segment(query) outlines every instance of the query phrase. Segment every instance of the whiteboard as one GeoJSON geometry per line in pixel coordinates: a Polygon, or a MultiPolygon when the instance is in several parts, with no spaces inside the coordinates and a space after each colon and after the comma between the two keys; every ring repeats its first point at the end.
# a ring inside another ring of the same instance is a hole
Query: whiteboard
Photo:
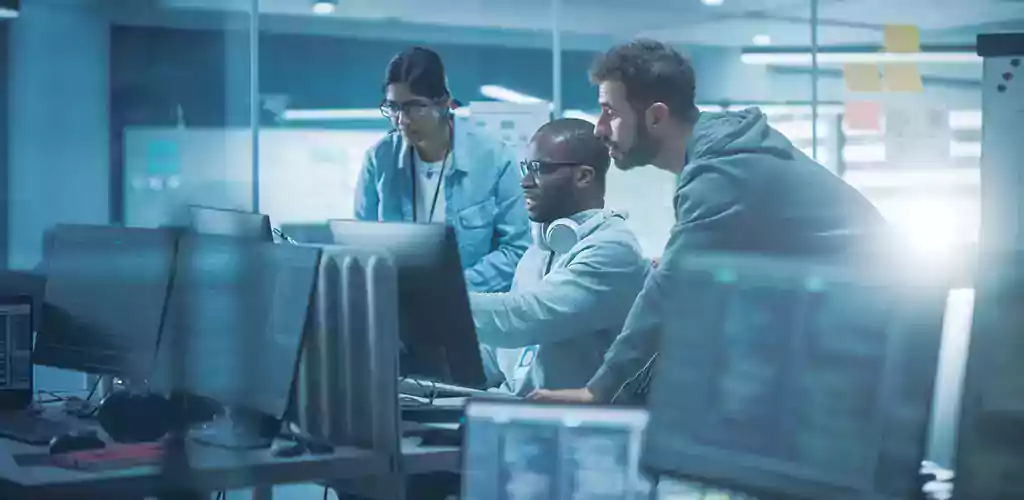
{"type": "MultiPolygon", "coordinates": [[[[132,128],[125,131],[125,223],[130,226],[149,227],[183,222],[183,208],[191,204],[245,210],[252,210],[252,139],[250,129],[213,129],[132,128]]],[[[355,186],[366,150],[387,133],[380,130],[265,129],[260,132],[260,212],[270,215],[274,224],[317,223],[327,219],[352,217],[355,186]]]]}

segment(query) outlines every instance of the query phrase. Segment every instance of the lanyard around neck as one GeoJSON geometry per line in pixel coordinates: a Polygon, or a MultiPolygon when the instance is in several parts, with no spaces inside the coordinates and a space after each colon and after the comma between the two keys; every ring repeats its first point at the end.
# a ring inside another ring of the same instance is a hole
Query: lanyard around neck
{"type": "MultiPolygon", "coordinates": [[[[410,146],[411,162],[412,194],[413,216],[413,221],[418,223],[418,211],[417,188],[418,182],[417,169],[418,153],[410,146]]],[[[438,177],[430,207],[428,217],[426,222],[429,223],[433,222],[434,215],[440,190],[449,156],[452,148],[448,148],[442,161],[442,165],[438,177]]]]}

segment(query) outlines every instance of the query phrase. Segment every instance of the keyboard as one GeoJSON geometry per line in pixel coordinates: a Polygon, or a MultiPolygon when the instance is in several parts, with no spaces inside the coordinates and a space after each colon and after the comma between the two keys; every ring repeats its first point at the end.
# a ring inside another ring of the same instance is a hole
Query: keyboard
{"type": "Polygon", "coordinates": [[[68,433],[78,428],[72,422],[54,420],[30,411],[17,411],[15,412],[0,412],[0,437],[7,438],[12,440],[34,445],[47,445],[53,437],[68,433]]]}
{"type": "Polygon", "coordinates": [[[430,398],[439,398],[478,397],[510,399],[522,399],[517,396],[508,393],[494,392],[463,387],[455,385],[410,378],[402,378],[399,384],[399,393],[415,396],[430,398]]]}

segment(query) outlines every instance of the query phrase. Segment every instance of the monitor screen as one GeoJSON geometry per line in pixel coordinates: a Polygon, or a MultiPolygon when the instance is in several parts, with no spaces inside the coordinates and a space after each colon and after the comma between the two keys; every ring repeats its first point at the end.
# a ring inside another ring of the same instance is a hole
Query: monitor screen
{"type": "Polygon", "coordinates": [[[257,411],[281,419],[287,407],[290,389],[295,375],[320,252],[318,248],[255,242],[220,236],[190,235],[181,239],[175,267],[174,282],[167,306],[167,315],[150,385],[160,392],[181,391],[212,399],[223,404],[257,411]]]}
{"type": "Polygon", "coordinates": [[[173,230],[75,225],[58,225],[49,232],[44,307],[34,353],[34,363],[97,374],[107,374],[125,378],[141,377],[151,369],[170,283],[178,233],[173,230]]]}
{"type": "Polygon", "coordinates": [[[262,214],[237,210],[195,206],[189,206],[190,227],[193,231],[200,234],[219,235],[252,240],[270,242],[274,240],[269,216],[262,214]]]}
{"type": "Polygon", "coordinates": [[[463,498],[470,500],[495,500],[577,498],[593,499],[638,500],[648,498],[650,485],[640,474],[639,464],[642,438],[648,417],[643,409],[581,406],[540,405],[522,402],[480,401],[470,401],[466,409],[466,432],[463,455],[463,498]]]}
{"type": "Polygon", "coordinates": [[[925,447],[947,289],[937,283],[918,282],[912,276],[859,266],[821,265],[763,257],[692,255],[673,263],[666,276],[671,282],[664,299],[673,305],[665,313],[660,350],[647,403],[651,416],[645,448],[644,464],[657,473],[687,478],[741,492],[788,498],[909,498],[919,489],[918,474],[925,447]]]}
{"type": "Polygon", "coordinates": [[[399,323],[402,352],[400,367],[402,375],[420,377],[467,387],[482,387],[486,383],[477,339],[470,311],[466,286],[453,229],[438,224],[384,223],[334,220],[329,223],[337,245],[375,249],[389,253],[398,270],[399,300],[399,323]]]}

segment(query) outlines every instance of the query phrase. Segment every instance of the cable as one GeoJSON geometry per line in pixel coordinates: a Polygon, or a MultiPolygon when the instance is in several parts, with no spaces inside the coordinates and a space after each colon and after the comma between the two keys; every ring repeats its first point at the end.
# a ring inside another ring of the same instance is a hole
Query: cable
{"type": "Polygon", "coordinates": [[[37,390],[37,395],[47,395],[54,399],[47,401],[48,402],[56,402],[65,401],[69,398],[62,396],[55,391],[43,390],[37,390]]]}
{"type": "Polygon", "coordinates": [[[647,382],[642,384],[635,392],[640,392],[641,389],[645,389],[650,379],[648,371],[657,358],[659,353],[655,353],[646,364],[642,370],[637,373],[623,384],[616,392],[610,400],[609,403],[614,404],[616,401],[630,385],[643,377],[647,377],[647,382]]]}
{"type": "Polygon", "coordinates": [[[102,380],[102,377],[97,377],[92,386],[85,400],[86,401],[91,401],[97,390],[102,380]]]}
{"type": "Polygon", "coordinates": [[[326,486],[324,488],[323,500],[328,500],[329,496],[329,488],[330,487],[326,486]]]}

